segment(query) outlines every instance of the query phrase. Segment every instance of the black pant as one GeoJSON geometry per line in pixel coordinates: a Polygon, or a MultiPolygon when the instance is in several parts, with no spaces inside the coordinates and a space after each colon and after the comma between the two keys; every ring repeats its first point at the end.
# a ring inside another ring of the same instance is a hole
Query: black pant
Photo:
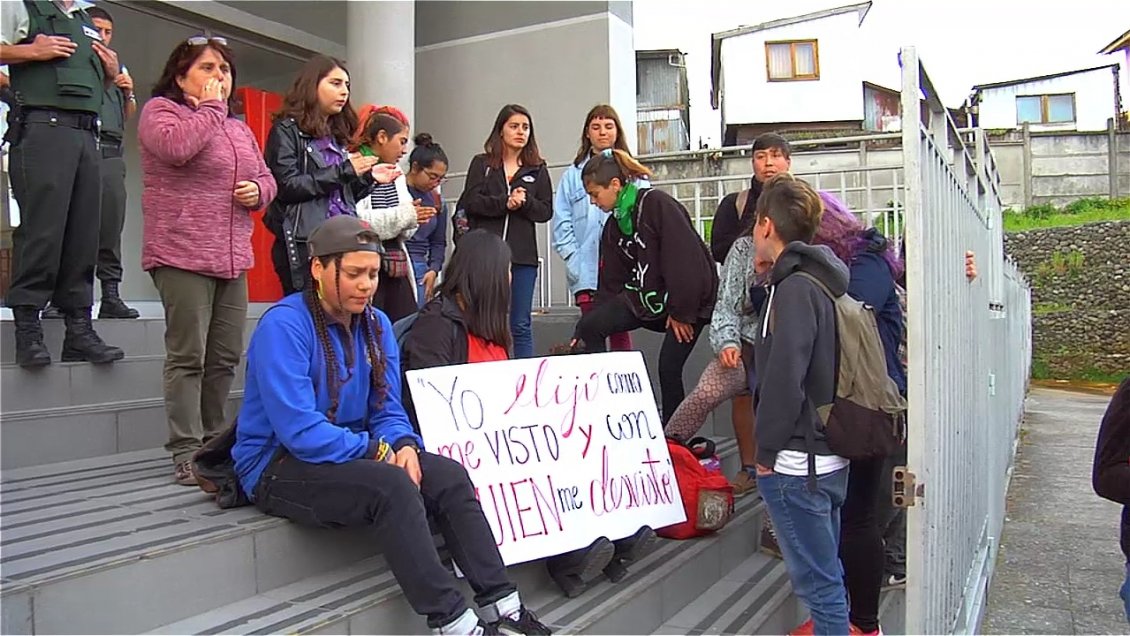
{"type": "Polygon", "coordinates": [[[644,328],[652,331],[666,334],[660,350],[658,365],[662,407],[662,421],[664,425],[682,402],[685,396],[683,380],[683,369],[707,321],[701,319],[694,327],[694,336],[691,342],[680,343],[672,332],[666,329],[666,318],[646,322],[637,317],[627,302],[620,298],[615,298],[599,305],[581,317],[575,329],[575,338],[584,342],[586,353],[606,352],[606,339],[613,334],[644,328]]]}
{"type": "Polygon", "coordinates": [[[883,576],[884,556],[882,538],[879,526],[878,510],[882,476],[886,458],[877,458],[868,460],[851,462],[846,499],[841,510],[840,557],[844,569],[845,583],[849,598],[851,623],[866,633],[875,631],[878,627],[879,602],[883,576]]]}
{"type": "Polygon", "coordinates": [[[386,313],[391,321],[394,322],[417,311],[418,307],[414,292],[415,281],[409,277],[391,277],[381,272],[377,289],[373,297],[373,305],[386,313]]]}
{"type": "Polygon", "coordinates": [[[271,254],[273,265],[282,287],[284,296],[294,292],[303,290],[309,273],[308,259],[309,261],[308,246],[306,242],[297,242],[296,247],[298,252],[299,262],[304,264],[302,271],[304,275],[296,279],[293,275],[290,262],[287,255],[285,240],[276,235],[271,254]]]}
{"type": "Polygon", "coordinates": [[[104,282],[121,283],[123,275],[121,257],[121,234],[124,227],[126,210],[125,163],[121,155],[120,147],[103,146],[103,156],[101,170],[101,217],[96,275],[99,280],[104,282]]]}
{"type": "Polygon", "coordinates": [[[906,576],[906,509],[895,507],[892,498],[892,477],[895,466],[905,466],[907,461],[907,448],[904,442],[885,462],[880,481],[880,492],[878,506],[878,521],[883,540],[885,555],[884,577],[889,574],[906,576]]]}
{"type": "Polygon", "coordinates": [[[34,122],[24,124],[21,136],[11,149],[9,172],[15,197],[20,209],[21,224],[13,231],[12,282],[5,302],[12,307],[35,307],[41,310],[49,302],[62,310],[88,308],[93,304],[93,282],[99,244],[101,156],[96,143],[95,132],[64,125],[34,122]]]}
{"type": "Polygon", "coordinates": [[[435,547],[426,517],[430,514],[438,526],[455,561],[474,590],[476,603],[484,607],[513,593],[517,589],[508,578],[493,535],[464,468],[452,460],[421,451],[420,462],[423,478],[418,490],[403,469],[392,464],[367,460],[357,460],[341,464],[308,464],[284,453],[266,469],[256,492],[256,507],[268,514],[287,518],[301,524],[323,527],[370,527],[410,605],[434,628],[450,623],[468,608],[452,573],[443,565],[435,547]]]}

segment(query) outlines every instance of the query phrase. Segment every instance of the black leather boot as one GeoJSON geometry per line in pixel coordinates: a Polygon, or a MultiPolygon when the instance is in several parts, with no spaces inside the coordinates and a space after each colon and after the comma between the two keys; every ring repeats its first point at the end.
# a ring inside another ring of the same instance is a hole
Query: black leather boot
{"type": "Polygon", "coordinates": [[[615,550],[613,543],[605,537],[600,537],[587,547],[550,558],[546,562],[548,572],[568,598],[579,596],[610,562],[613,557],[615,550]]]}
{"type": "Polygon", "coordinates": [[[124,350],[106,344],[93,329],[90,308],[64,310],[65,332],[62,353],[62,361],[66,362],[87,361],[97,364],[111,363],[124,357],[124,350]]]}
{"type": "Polygon", "coordinates": [[[135,319],[139,318],[139,312],[132,308],[128,307],[120,297],[119,292],[119,282],[102,281],[101,285],[102,293],[98,319],[135,319]]]}
{"type": "Polygon", "coordinates": [[[58,320],[63,318],[62,312],[59,308],[49,304],[40,314],[40,319],[45,320],[58,320]]]}
{"type": "Polygon", "coordinates": [[[38,308],[34,307],[24,306],[12,308],[15,329],[16,363],[23,368],[36,368],[51,364],[51,357],[44,344],[42,327],[40,321],[38,308]]]}
{"type": "Polygon", "coordinates": [[[614,556],[604,569],[604,573],[611,582],[616,583],[624,579],[628,573],[627,566],[640,560],[655,550],[659,544],[657,535],[653,529],[647,526],[642,526],[634,535],[614,542],[615,550],[614,556]]]}

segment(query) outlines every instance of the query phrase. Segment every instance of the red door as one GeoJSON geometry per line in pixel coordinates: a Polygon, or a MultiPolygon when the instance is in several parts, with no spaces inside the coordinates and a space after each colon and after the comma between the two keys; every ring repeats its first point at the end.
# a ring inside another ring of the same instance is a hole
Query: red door
{"type": "MultiPolygon", "coordinates": [[[[249,302],[274,302],[283,297],[281,284],[274,270],[271,258],[271,251],[275,238],[263,223],[264,209],[252,213],[254,224],[252,243],[254,258],[254,264],[248,275],[249,302]]],[[[242,100],[245,108],[245,121],[253,133],[261,149],[265,148],[267,138],[272,124],[271,115],[281,107],[282,101],[281,95],[252,88],[238,88],[237,92],[242,100]]]]}

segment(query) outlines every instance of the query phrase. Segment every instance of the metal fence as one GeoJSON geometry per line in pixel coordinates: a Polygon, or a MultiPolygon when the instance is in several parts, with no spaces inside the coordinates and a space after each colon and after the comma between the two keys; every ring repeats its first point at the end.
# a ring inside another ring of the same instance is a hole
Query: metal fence
{"type": "Polygon", "coordinates": [[[902,112],[918,112],[920,95],[926,98],[924,121],[903,117],[902,147],[904,163],[908,308],[908,471],[913,475],[915,502],[908,514],[908,583],[906,599],[906,633],[974,633],[979,626],[1003,526],[1005,497],[1027,382],[1031,343],[1029,288],[1022,275],[1003,255],[999,180],[983,135],[958,131],[940,101],[913,48],[902,49],[902,112]],[[964,276],[964,252],[976,252],[981,277],[971,284],[964,276]]]}

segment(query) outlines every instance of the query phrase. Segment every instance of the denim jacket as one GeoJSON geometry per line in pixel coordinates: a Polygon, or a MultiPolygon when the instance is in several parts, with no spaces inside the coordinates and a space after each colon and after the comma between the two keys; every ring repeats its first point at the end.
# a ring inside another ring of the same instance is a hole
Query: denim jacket
{"type": "MultiPolygon", "coordinates": [[[[560,179],[554,198],[554,215],[552,220],[553,246],[558,255],[565,261],[568,287],[572,295],[584,291],[595,291],[598,287],[599,251],[603,227],[611,215],[592,204],[584,188],[581,175],[588,160],[587,158],[579,165],[569,165],[560,179]]],[[[636,184],[642,189],[649,187],[649,182],[641,179],[636,184]]]]}

